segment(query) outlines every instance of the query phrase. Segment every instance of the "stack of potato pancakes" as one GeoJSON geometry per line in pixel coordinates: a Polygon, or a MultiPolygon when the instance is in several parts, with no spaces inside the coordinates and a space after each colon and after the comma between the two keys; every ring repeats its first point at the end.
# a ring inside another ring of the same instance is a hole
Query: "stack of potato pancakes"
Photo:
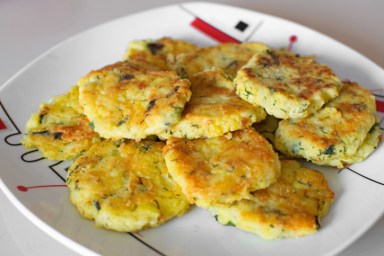
{"type": "Polygon", "coordinates": [[[316,232],[320,226],[320,220],[328,211],[334,197],[323,174],[301,166],[295,159],[306,160],[315,164],[340,168],[365,159],[373,152],[381,139],[381,134],[375,115],[375,99],[368,90],[353,82],[342,82],[328,66],[317,63],[314,57],[300,56],[284,49],[274,49],[262,43],[223,44],[202,48],[185,41],[162,38],[157,40],[138,40],[130,43],[122,61],[90,72],[65,94],[41,105],[38,113],[32,115],[26,125],[26,133],[21,142],[27,147],[37,147],[46,158],[54,160],[73,160],[68,172],[67,182],[71,200],[82,216],[95,221],[98,227],[125,232],[131,232],[158,226],[177,216],[182,216],[193,204],[209,211],[218,222],[255,233],[266,239],[274,239],[303,236],[316,232]]]}

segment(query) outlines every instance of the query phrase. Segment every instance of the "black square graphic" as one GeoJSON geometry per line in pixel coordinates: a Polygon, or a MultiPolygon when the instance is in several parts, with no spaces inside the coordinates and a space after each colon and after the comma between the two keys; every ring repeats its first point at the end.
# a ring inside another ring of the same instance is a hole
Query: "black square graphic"
{"type": "Polygon", "coordinates": [[[242,21],[239,21],[235,27],[237,29],[242,32],[244,32],[249,25],[246,23],[242,21]]]}

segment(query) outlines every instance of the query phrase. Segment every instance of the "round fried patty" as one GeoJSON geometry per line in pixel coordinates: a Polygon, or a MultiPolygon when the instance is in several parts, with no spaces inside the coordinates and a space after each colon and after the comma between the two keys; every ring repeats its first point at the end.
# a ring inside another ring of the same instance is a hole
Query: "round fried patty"
{"type": "Polygon", "coordinates": [[[191,87],[192,95],[190,100],[186,105],[181,117],[180,121],[166,129],[164,133],[158,135],[164,139],[171,137],[175,137],[193,139],[202,137],[207,138],[219,136],[231,131],[239,130],[250,127],[254,123],[264,119],[266,114],[262,107],[255,106],[241,99],[236,95],[233,83],[226,75],[224,71],[220,70],[213,70],[197,73],[191,77],[191,87]]]}
{"type": "Polygon", "coordinates": [[[334,194],[328,187],[326,178],[319,172],[306,168],[300,166],[300,163],[292,160],[281,160],[281,175],[277,182],[265,189],[259,190],[252,193],[252,198],[240,200],[229,204],[214,204],[208,209],[211,214],[214,215],[217,221],[225,225],[233,226],[257,234],[266,239],[274,239],[299,237],[311,234],[317,231],[320,226],[320,218],[326,215],[333,200],[334,194]]]}
{"type": "Polygon", "coordinates": [[[26,132],[21,142],[28,148],[36,147],[42,154],[46,158],[53,160],[66,160],[74,158],[89,148],[93,144],[100,141],[100,137],[93,130],[90,122],[84,114],[78,100],[79,94],[78,86],[74,86],[65,94],[52,98],[50,102],[41,104],[37,113],[32,114],[26,125],[26,132]]]}
{"type": "Polygon", "coordinates": [[[222,202],[229,203],[242,198],[249,198],[252,192],[259,189],[265,188],[275,182],[280,174],[280,163],[277,155],[273,150],[271,145],[261,135],[251,128],[232,132],[222,136],[211,138],[190,140],[178,138],[171,138],[167,140],[167,145],[163,148],[163,153],[168,169],[175,181],[179,184],[190,203],[194,203],[198,206],[205,208],[209,207],[213,202],[222,202]]]}
{"type": "MultiPolygon", "coordinates": [[[[314,163],[321,165],[328,165],[342,168],[355,161],[359,161],[364,160],[355,158],[355,154],[366,138],[369,132],[376,122],[375,111],[376,113],[374,96],[366,89],[356,83],[346,82],[343,87],[338,97],[327,104],[317,112],[310,116],[300,119],[282,120],[276,130],[275,143],[276,148],[288,156],[304,158],[314,163]]],[[[372,152],[375,147],[369,147],[368,152],[361,154],[367,156],[372,152]]],[[[377,135],[374,145],[377,146],[379,139],[377,135]]]]}
{"type": "Polygon", "coordinates": [[[313,57],[299,56],[285,50],[277,50],[269,48],[255,54],[249,62],[239,70],[234,80],[237,94],[243,99],[253,104],[264,107],[267,113],[281,119],[296,118],[304,117],[316,111],[327,102],[337,96],[342,84],[340,80],[328,66],[317,63],[313,57]]]}
{"type": "Polygon", "coordinates": [[[173,181],[168,172],[162,154],[162,149],[165,143],[143,140],[139,142],[125,140],[113,141],[106,140],[92,146],[86,153],[78,158],[69,168],[67,179],[67,185],[70,191],[70,199],[83,217],[94,220],[98,227],[125,232],[131,232],[160,225],[176,216],[180,216],[189,208],[189,204],[178,185],[173,181]]]}
{"type": "Polygon", "coordinates": [[[153,71],[139,70],[132,68],[130,64],[125,62],[120,62],[89,73],[79,81],[80,93],[80,103],[84,108],[84,112],[94,125],[95,130],[104,138],[117,139],[123,138],[136,139],[143,139],[150,135],[160,133],[173,124],[179,121],[186,102],[189,101],[191,94],[189,80],[182,79],[172,71],[153,71]]]}

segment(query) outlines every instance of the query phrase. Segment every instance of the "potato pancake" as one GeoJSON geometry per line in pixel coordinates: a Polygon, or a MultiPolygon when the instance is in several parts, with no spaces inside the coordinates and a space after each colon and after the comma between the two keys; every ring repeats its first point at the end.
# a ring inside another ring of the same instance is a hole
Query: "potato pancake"
{"type": "Polygon", "coordinates": [[[190,203],[194,203],[200,207],[207,208],[213,203],[218,202],[229,203],[239,199],[251,197],[251,192],[260,189],[265,188],[275,182],[280,174],[280,163],[277,155],[273,150],[271,145],[259,134],[251,128],[212,138],[190,140],[178,138],[171,138],[167,140],[167,144],[162,151],[169,171],[173,178],[183,191],[190,203]]]}
{"type": "Polygon", "coordinates": [[[126,138],[131,139],[143,139],[150,135],[161,133],[172,125],[179,121],[186,102],[189,101],[191,94],[189,80],[180,78],[174,71],[149,71],[133,69],[129,63],[124,62],[120,62],[89,73],[79,81],[80,93],[80,103],[84,108],[84,112],[94,125],[95,131],[105,138],[114,139],[126,138]]]}
{"type": "MultiPolygon", "coordinates": [[[[317,112],[312,115],[305,118],[299,119],[282,120],[276,132],[275,143],[275,147],[283,153],[292,157],[302,157],[316,164],[334,166],[340,168],[352,163],[357,158],[353,157],[366,138],[368,133],[376,122],[376,117],[375,98],[369,91],[356,83],[345,82],[339,96],[327,104],[317,112]]],[[[377,145],[378,140],[374,143],[377,145]]]]}
{"type": "Polygon", "coordinates": [[[240,200],[229,204],[220,204],[212,205],[208,210],[215,217],[217,221],[225,225],[230,225],[249,232],[255,233],[265,239],[295,238],[315,233],[320,227],[320,218],[326,215],[333,200],[334,194],[328,187],[326,178],[320,172],[302,167],[299,162],[291,160],[281,160],[281,175],[277,182],[265,189],[259,190],[252,193],[252,198],[240,200]]]}
{"type": "Polygon", "coordinates": [[[241,44],[229,43],[221,44],[209,47],[200,48],[193,53],[180,55],[175,64],[175,69],[182,77],[190,77],[194,74],[203,71],[215,69],[221,69],[232,79],[235,77],[236,73],[242,66],[246,64],[253,55],[268,48],[266,45],[258,42],[250,42],[241,44]]]}
{"type": "Polygon", "coordinates": [[[235,92],[235,88],[232,81],[226,75],[222,70],[213,70],[197,73],[191,77],[191,87],[192,95],[190,100],[186,105],[180,121],[170,127],[163,133],[158,136],[164,139],[171,137],[175,137],[191,139],[199,138],[203,137],[207,138],[220,136],[228,132],[238,130],[249,127],[254,123],[264,119],[266,115],[265,111],[261,108],[246,102],[238,97],[235,92]]]}
{"type": "Polygon", "coordinates": [[[155,227],[175,217],[180,216],[189,208],[189,204],[178,185],[173,181],[168,172],[162,154],[163,142],[146,141],[136,142],[132,140],[122,140],[114,141],[106,140],[92,146],[88,151],[73,162],[69,169],[67,179],[67,185],[70,191],[70,200],[75,205],[82,216],[95,221],[96,226],[123,232],[132,232],[151,227],[155,227]]]}
{"type": "Polygon", "coordinates": [[[52,160],[68,160],[76,157],[81,153],[85,151],[93,144],[101,140],[97,133],[93,131],[92,126],[87,118],[83,113],[83,109],[79,104],[79,91],[78,86],[74,86],[65,94],[52,98],[48,103],[44,103],[40,105],[38,113],[34,113],[26,123],[26,131],[21,141],[24,146],[28,148],[36,147],[42,154],[46,158],[52,160]]]}
{"type": "Polygon", "coordinates": [[[325,65],[318,64],[313,57],[299,56],[286,50],[277,50],[269,48],[255,54],[252,58],[237,74],[234,80],[237,94],[243,99],[253,104],[264,107],[267,113],[280,119],[297,118],[305,117],[321,108],[328,101],[338,96],[342,83],[329,67],[325,65]]]}
{"type": "Polygon", "coordinates": [[[136,40],[129,43],[128,47],[123,59],[125,61],[136,61],[140,63],[149,63],[156,66],[161,70],[170,70],[179,54],[186,53],[194,52],[198,47],[193,44],[185,41],[179,40],[174,40],[170,38],[165,37],[157,40],[136,40]]]}

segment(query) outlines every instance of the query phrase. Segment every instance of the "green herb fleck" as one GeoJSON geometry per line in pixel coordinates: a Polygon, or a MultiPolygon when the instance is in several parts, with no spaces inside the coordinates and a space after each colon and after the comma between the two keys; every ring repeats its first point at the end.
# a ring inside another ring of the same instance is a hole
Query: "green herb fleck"
{"type": "Polygon", "coordinates": [[[371,128],[369,131],[369,133],[371,133],[375,131],[375,130],[379,125],[379,123],[375,123],[371,128]]]}
{"type": "Polygon", "coordinates": [[[236,225],[230,221],[226,223],[225,226],[231,226],[236,227],[236,225]]]}
{"type": "Polygon", "coordinates": [[[94,200],[94,205],[98,212],[100,210],[101,208],[99,204],[98,200],[94,200]]]}
{"type": "Polygon", "coordinates": [[[130,80],[135,78],[135,76],[131,74],[124,74],[120,76],[119,81],[130,80]]]}
{"type": "Polygon", "coordinates": [[[150,111],[155,106],[156,102],[157,99],[152,99],[154,100],[151,100],[147,106],[145,113],[146,111],[146,113],[150,111]]]}
{"type": "Polygon", "coordinates": [[[139,145],[139,146],[138,148],[141,153],[145,153],[151,149],[151,145],[150,144],[146,144],[144,145],[139,145]]]}
{"type": "Polygon", "coordinates": [[[248,98],[251,94],[253,96],[254,95],[251,91],[246,88],[244,89],[245,93],[245,97],[247,97],[248,98]]]}
{"type": "Polygon", "coordinates": [[[48,130],[44,130],[44,131],[31,132],[32,135],[39,135],[50,136],[51,134],[48,130]]]}
{"type": "Polygon", "coordinates": [[[175,94],[180,88],[180,86],[176,86],[172,91],[168,93],[165,97],[168,98],[175,94]]]}
{"type": "Polygon", "coordinates": [[[160,205],[157,200],[154,200],[154,201],[156,205],[158,210],[160,209],[160,205]]]}
{"type": "Polygon", "coordinates": [[[152,55],[156,55],[158,52],[164,48],[164,45],[159,43],[149,43],[148,42],[147,47],[150,51],[152,55]]]}
{"type": "Polygon", "coordinates": [[[329,145],[322,153],[322,154],[327,155],[333,155],[334,153],[334,149],[335,149],[334,145],[329,145]]]}
{"type": "Polygon", "coordinates": [[[42,124],[44,120],[44,116],[45,117],[47,113],[43,113],[39,115],[39,123],[42,124]]]}
{"type": "Polygon", "coordinates": [[[129,116],[125,116],[124,118],[117,123],[117,126],[120,126],[127,122],[129,118],[127,117],[129,116]]]}
{"type": "Polygon", "coordinates": [[[55,141],[56,140],[61,140],[61,137],[63,133],[61,132],[56,132],[52,134],[55,141]]]}

